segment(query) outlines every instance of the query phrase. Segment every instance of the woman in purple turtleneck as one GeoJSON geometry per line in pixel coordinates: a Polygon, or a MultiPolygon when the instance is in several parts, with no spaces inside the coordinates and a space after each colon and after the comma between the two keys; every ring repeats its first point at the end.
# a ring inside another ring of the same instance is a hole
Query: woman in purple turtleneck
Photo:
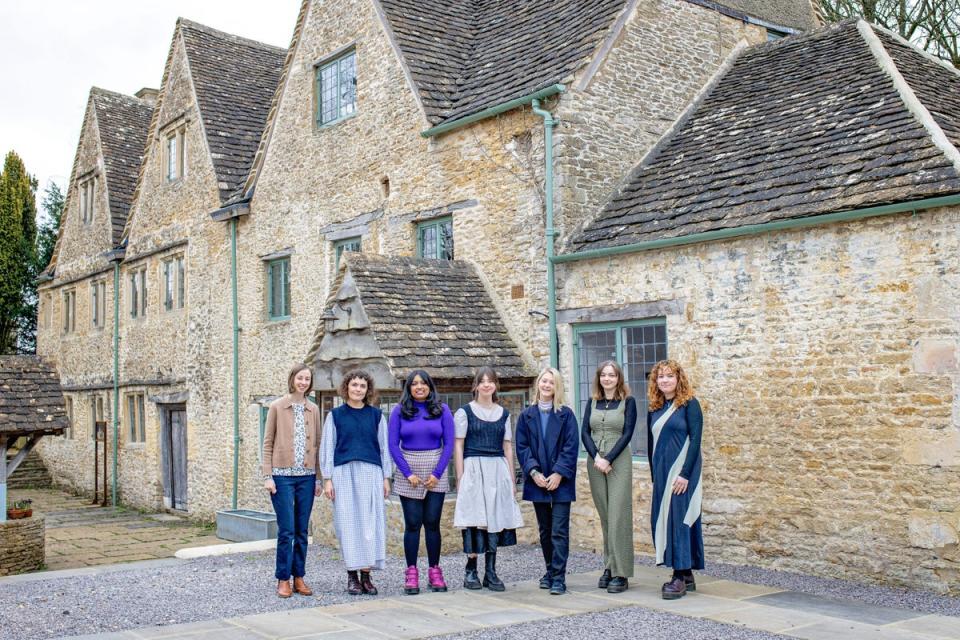
{"type": "Polygon", "coordinates": [[[455,441],[454,420],[449,408],[439,400],[434,383],[425,370],[414,370],[408,375],[404,384],[399,404],[392,410],[388,426],[389,449],[395,464],[394,490],[400,497],[405,522],[404,549],[407,568],[405,574],[405,594],[412,595],[419,593],[419,576],[417,564],[421,527],[425,530],[426,545],[428,557],[428,583],[431,591],[446,591],[447,589],[439,563],[441,545],[440,522],[445,494],[449,489],[446,470],[452,454],[455,441]]]}

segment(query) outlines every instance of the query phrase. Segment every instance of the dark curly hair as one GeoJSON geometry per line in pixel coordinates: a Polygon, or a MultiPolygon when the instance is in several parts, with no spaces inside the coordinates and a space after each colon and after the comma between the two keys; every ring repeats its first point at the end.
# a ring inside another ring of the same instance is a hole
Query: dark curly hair
{"type": "Polygon", "coordinates": [[[349,398],[348,388],[350,382],[355,379],[362,379],[366,381],[367,385],[367,389],[364,402],[371,405],[376,404],[378,399],[378,395],[373,378],[370,374],[363,370],[359,369],[354,369],[345,374],[338,388],[338,392],[343,401],[347,402],[349,398]]]}
{"type": "Polygon", "coordinates": [[[427,414],[427,417],[432,419],[439,418],[442,414],[443,410],[443,406],[438,396],[435,384],[427,372],[421,369],[410,371],[404,383],[400,399],[401,413],[404,419],[411,420],[416,416],[417,410],[410,389],[415,378],[419,376],[424,383],[426,383],[430,391],[425,401],[427,414]]]}

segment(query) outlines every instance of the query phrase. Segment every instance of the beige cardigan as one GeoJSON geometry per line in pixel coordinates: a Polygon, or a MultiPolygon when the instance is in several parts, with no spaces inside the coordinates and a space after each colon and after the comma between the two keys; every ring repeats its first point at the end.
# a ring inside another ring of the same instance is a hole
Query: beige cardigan
{"type": "MultiPolygon", "coordinates": [[[[273,468],[293,467],[294,463],[294,416],[292,396],[288,394],[271,403],[269,408],[264,436],[262,454],[262,475],[271,476],[273,468]]],[[[304,416],[306,436],[306,449],[304,459],[304,466],[317,472],[319,466],[318,462],[321,431],[319,408],[307,398],[305,402],[304,416]]]]}

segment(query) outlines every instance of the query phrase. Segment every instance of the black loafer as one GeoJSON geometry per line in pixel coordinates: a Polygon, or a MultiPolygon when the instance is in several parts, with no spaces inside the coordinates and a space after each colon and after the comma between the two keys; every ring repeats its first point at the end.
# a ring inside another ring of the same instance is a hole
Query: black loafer
{"type": "Polygon", "coordinates": [[[540,579],[539,584],[539,589],[550,589],[552,584],[552,578],[549,572],[543,575],[540,579]]]}
{"type": "Polygon", "coordinates": [[[550,591],[550,595],[561,595],[566,593],[566,587],[565,582],[559,580],[555,580],[551,582],[550,591]]]}
{"type": "Polygon", "coordinates": [[[606,589],[608,593],[620,593],[628,589],[628,581],[626,577],[612,577],[606,589]]]}
{"type": "Polygon", "coordinates": [[[606,589],[608,586],[612,577],[610,569],[605,569],[598,581],[598,585],[597,585],[599,589],[606,589]]]}

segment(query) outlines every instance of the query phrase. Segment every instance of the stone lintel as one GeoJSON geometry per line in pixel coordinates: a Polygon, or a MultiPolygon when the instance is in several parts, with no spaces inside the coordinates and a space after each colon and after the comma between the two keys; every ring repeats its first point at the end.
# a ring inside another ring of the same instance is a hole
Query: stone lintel
{"type": "Polygon", "coordinates": [[[676,299],[618,305],[601,305],[597,306],[562,309],[557,311],[557,324],[571,324],[593,322],[612,322],[625,321],[682,314],[686,304],[683,299],[676,299]]]}

